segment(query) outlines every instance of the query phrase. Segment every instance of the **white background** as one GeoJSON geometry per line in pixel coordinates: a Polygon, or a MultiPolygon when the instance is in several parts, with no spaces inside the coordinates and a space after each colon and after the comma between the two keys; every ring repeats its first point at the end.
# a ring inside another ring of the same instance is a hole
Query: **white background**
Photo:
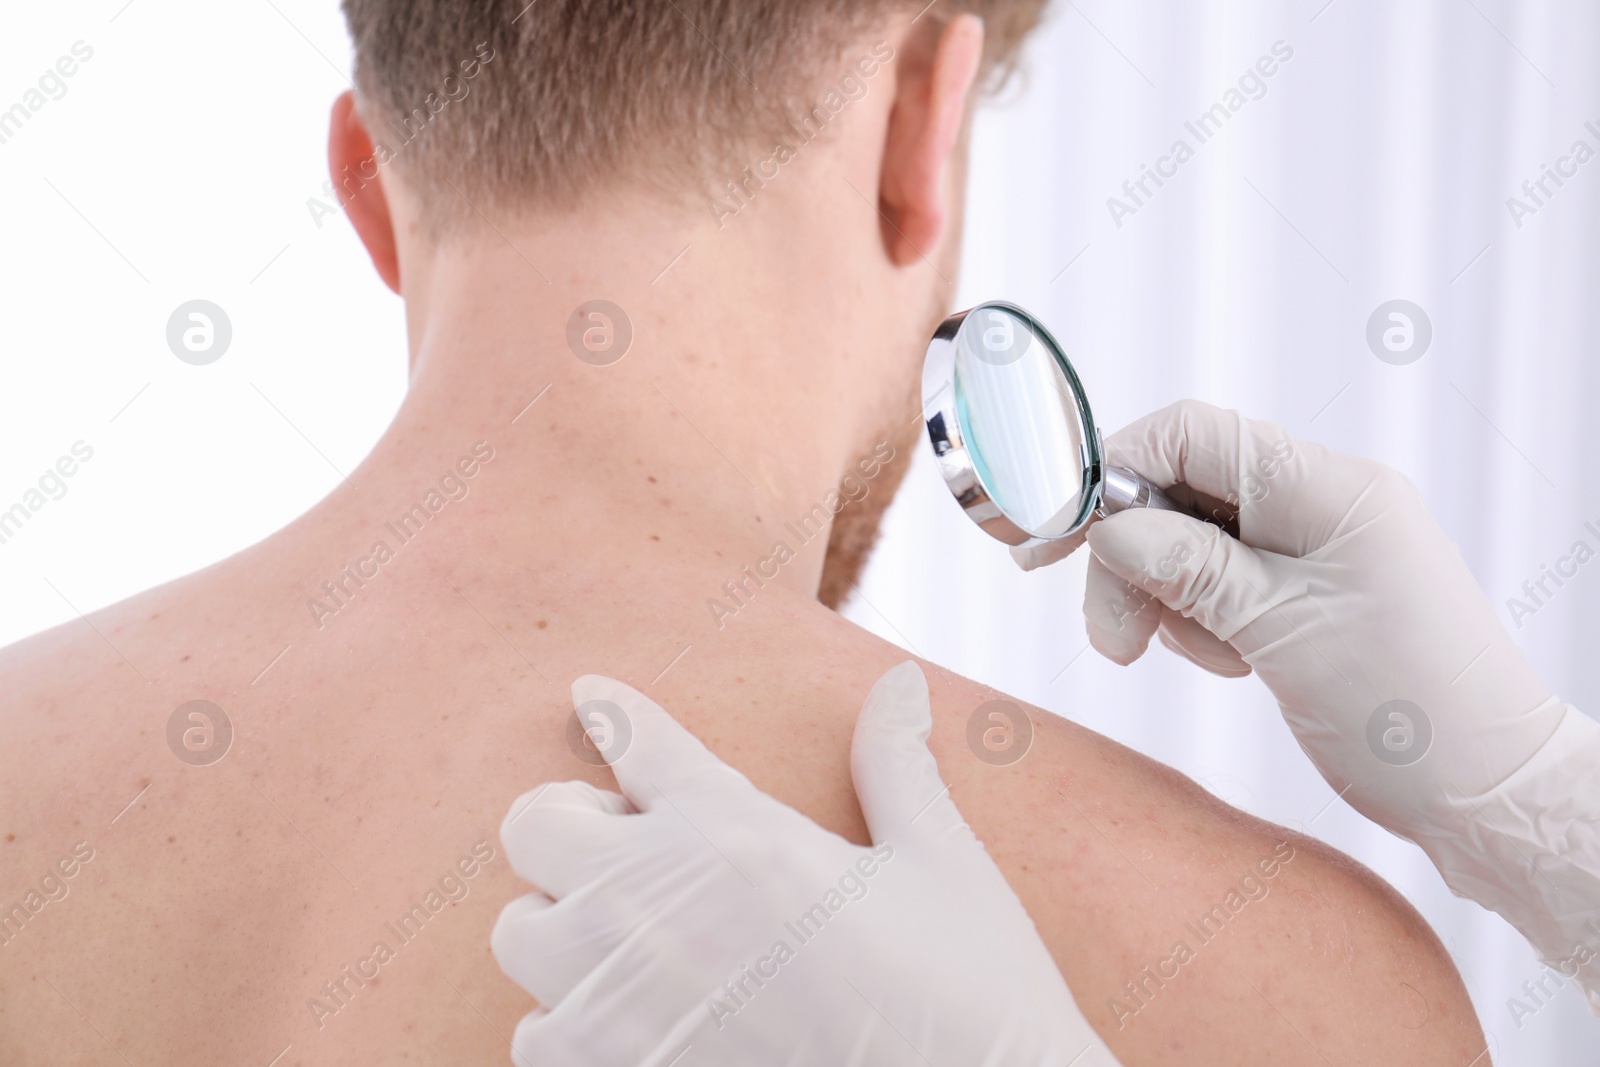
{"type": "MultiPolygon", "coordinates": [[[[978,122],[962,302],[1004,296],[1032,308],[1065,340],[1108,428],[1187,395],[1276,420],[1292,433],[1383,459],[1411,475],[1498,605],[1600,523],[1600,480],[1590,428],[1600,389],[1593,353],[1600,160],[1589,163],[1519,229],[1505,201],[1582,138],[1599,151],[1600,10],[1581,1],[1435,0],[1204,4],[1086,0],[1058,5],[1029,50],[1030,75],[978,122]],[[1105,202],[1158,156],[1279,39],[1295,54],[1156,196],[1116,226],[1105,202]],[[1394,297],[1421,304],[1434,325],[1431,349],[1408,367],[1382,364],[1365,345],[1367,316],[1394,297]]],[[[316,227],[305,201],[321,192],[327,108],[347,82],[348,46],[335,0],[103,0],[11,8],[0,41],[0,111],[11,105],[81,39],[95,54],[0,152],[5,251],[0,266],[0,511],[81,439],[95,455],[0,553],[0,644],[52,626],[233,553],[303,512],[368,452],[398,405],[406,382],[401,314],[341,218],[316,227]],[[198,374],[166,349],[166,320],[177,305],[199,297],[224,306],[235,330],[228,357],[198,374]]],[[[1600,1029],[1570,988],[1517,1028],[1505,1000],[1540,972],[1531,950],[1498,918],[1451,896],[1418,850],[1363,822],[1314,774],[1257,682],[1211,679],[1158,648],[1129,670],[1083,651],[1081,559],[1026,577],[956,511],[928,462],[919,462],[895,506],[851,617],[920,654],[1077,720],[1180,768],[1237,807],[1308,830],[1372,866],[1416,903],[1456,955],[1501,1065],[1592,1063],[1600,1029]]],[[[1598,562],[1514,633],[1552,687],[1584,708],[1600,709],[1598,562]]]]}

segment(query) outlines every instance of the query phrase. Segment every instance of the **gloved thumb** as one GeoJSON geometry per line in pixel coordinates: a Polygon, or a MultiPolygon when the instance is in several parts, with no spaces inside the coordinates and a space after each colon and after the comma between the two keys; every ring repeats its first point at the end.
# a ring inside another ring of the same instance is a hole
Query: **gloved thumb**
{"type": "Polygon", "coordinates": [[[931,731],[931,714],[927,682],[917,663],[908,660],[884,674],[869,693],[857,722],[852,744],[851,767],[858,800],[874,844],[897,843],[913,838],[931,840],[958,833],[970,834],[942,779],[935,760],[925,743],[931,731]]]}
{"type": "Polygon", "coordinates": [[[1084,544],[1086,536],[1085,531],[1080,531],[1069,537],[1056,540],[1032,541],[1026,544],[1011,547],[1009,551],[1013,560],[1020,569],[1026,572],[1050,565],[1068,557],[1084,544]]]}
{"type": "Polygon", "coordinates": [[[1270,594],[1274,584],[1262,554],[1240,542],[1216,527],[1175,512],[1152,509],[1129,509],[1096,523],[1087,533],[1092,552],[1113,574],[1149,594],[1177,613],[1193,619],[1224,642],[1272,608],[1270,594]]]}

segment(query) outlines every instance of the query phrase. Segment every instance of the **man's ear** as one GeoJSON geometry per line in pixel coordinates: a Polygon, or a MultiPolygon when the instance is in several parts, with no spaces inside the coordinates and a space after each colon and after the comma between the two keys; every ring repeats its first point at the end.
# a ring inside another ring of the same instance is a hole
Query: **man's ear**
{"type": "Polygon", "coordinates": [[[391,290],[400,294],[400,275],[393,220],[380,178],[380,164],[371,138],[357,109],[353,92],[347,90],[336,99],[332,111],[328,147],[330,172],[336,196],[367,250],[380,277],[391,290]]]}
{"type": "Polygon", "coordinates": [[[966,13],[951,20],[939,34],[931,52],[918,55],[908,39],[906,54],[897,63],[896,97],[889,120],[879,194],[881,210],[888,224],[884,235],[891,261],[902,267],[925,257],[943,237],[949,211],[944,176],[962,134],[968,100],[982,56],[984,31],[981,19],[966,13]]]}

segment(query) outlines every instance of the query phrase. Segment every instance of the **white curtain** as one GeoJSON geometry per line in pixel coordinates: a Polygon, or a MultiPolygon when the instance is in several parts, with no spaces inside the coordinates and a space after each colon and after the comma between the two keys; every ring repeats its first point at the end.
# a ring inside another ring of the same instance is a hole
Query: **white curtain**
{"type": "MultiPolygon", "coordinates": [[[[1600,549],[1600,483],[1590,413],[1600,402],[1595,340],[1600,151],[1600,6],[1580,1],[1514,4],[1508,0],[1350,0],[1206,4],[1083,0],[1057,5],[1027,53],[1027,73],[976,124],[961,305],[1003,296],[1038,312],[1070,349],[1103,424],[1112,429],[1180,397],[1196,397],[1279,422],[1293,434],[1387,461],[1413,478],[1547,683],[1593,715],[1600,711],[1600,671],[1592,655],[1600,632],[1600,561],[1584,567],[1527,617],[1506,604],[1581,539],[1600,549]],[[1401,298],[1424,309],[1433,337],[1421,358],[1401,366],[1379,360],[1367,343],[1367,320],[1380,305],[1401,298]],[[1228,118],[1202,128],[1199,117],[1221,102],[1228,118]],[[1162,163],[1182,139],[1193,156],[1162,163]],[[1546,166],[1571,176],[1537,186],[1546,166]],[[1136,183],[1157,166],[1172,177],[1136,183]]],[[[1422,910],[1460,966],[1499,1065],[1594,1064],[1600,1028],[1570,987],[1519,1019],[1507,1005],[1543,973],[1532,951],[1502,919],[1450,894],[1421,851],[1368,823],[1334,795],[1302,755],[1259,682],[1212,679],[1158,647],[1128,670],[1087,652],[1081,617],[1083,560],[1027,576],[960,514],[922,450],[848,614],[876,632],[954,669],[1078,721],[1177,767],[1235,806],[1326,840],[1376,870],[1422,910]]]]}

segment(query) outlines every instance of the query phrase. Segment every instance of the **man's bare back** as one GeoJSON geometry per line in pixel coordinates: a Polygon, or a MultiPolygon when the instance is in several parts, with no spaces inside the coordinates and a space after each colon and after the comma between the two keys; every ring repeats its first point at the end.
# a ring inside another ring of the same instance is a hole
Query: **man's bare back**
{"type": "MultiPolygon", "coordinates": [[[[13,756],[0,790],[5,905],[19,901],[61,858],[93,852],[0,948],[0,1063],[270,1063],[380,1063],[499,1064],[526,999],[496,968],[487,941],[497,910],[522,891],[502,858],[496,829],[513,797],[544,780],[612,782],[568,748],[569,680],[588,671],[611,673],[648,692],[758,785],[835,830],[863,841],[846,762],[854,716],[871,682],[905,654],[774,583],[760,589],[718,630],[704,604],[745,561],[711,559],[685,536],[693,510],[669,475],[638,464],[632,486],[641,514],[628,553],[609,561],[573,549],[593,532],[577,529],[507,545],[502,507],[544,447],[572,429],[557,419],[507,427],[463,499],[449,502],[329,616],[313,610],[314,591],[382,532],[409,494],[365,468],[307,519],[220,565],[33,638],[0,654],[0,748],[13,756]],[[187,700],[209,700],[226,711],[235,734],[226,757],[208,766],[181,762],[168,743],[168,719],[187,700]]],[[[1179,775],[1088,731],[1034,709],[1037,736],[1026,758],[1003,768],[976,759],[964,739],[969,713],[997,693],[930,667],[936,726],[932,746],[962,808],[1032,913],[1086,1014],[1126,1063],[1469,1062],[1484,1046],[1463,988],[1443,949],[1415,913],[1373,875],[1325,847],[1232,810],[1179,775]]],[[[467,443],[435,464],[442,471],[472,451],[467,443]]]]}

